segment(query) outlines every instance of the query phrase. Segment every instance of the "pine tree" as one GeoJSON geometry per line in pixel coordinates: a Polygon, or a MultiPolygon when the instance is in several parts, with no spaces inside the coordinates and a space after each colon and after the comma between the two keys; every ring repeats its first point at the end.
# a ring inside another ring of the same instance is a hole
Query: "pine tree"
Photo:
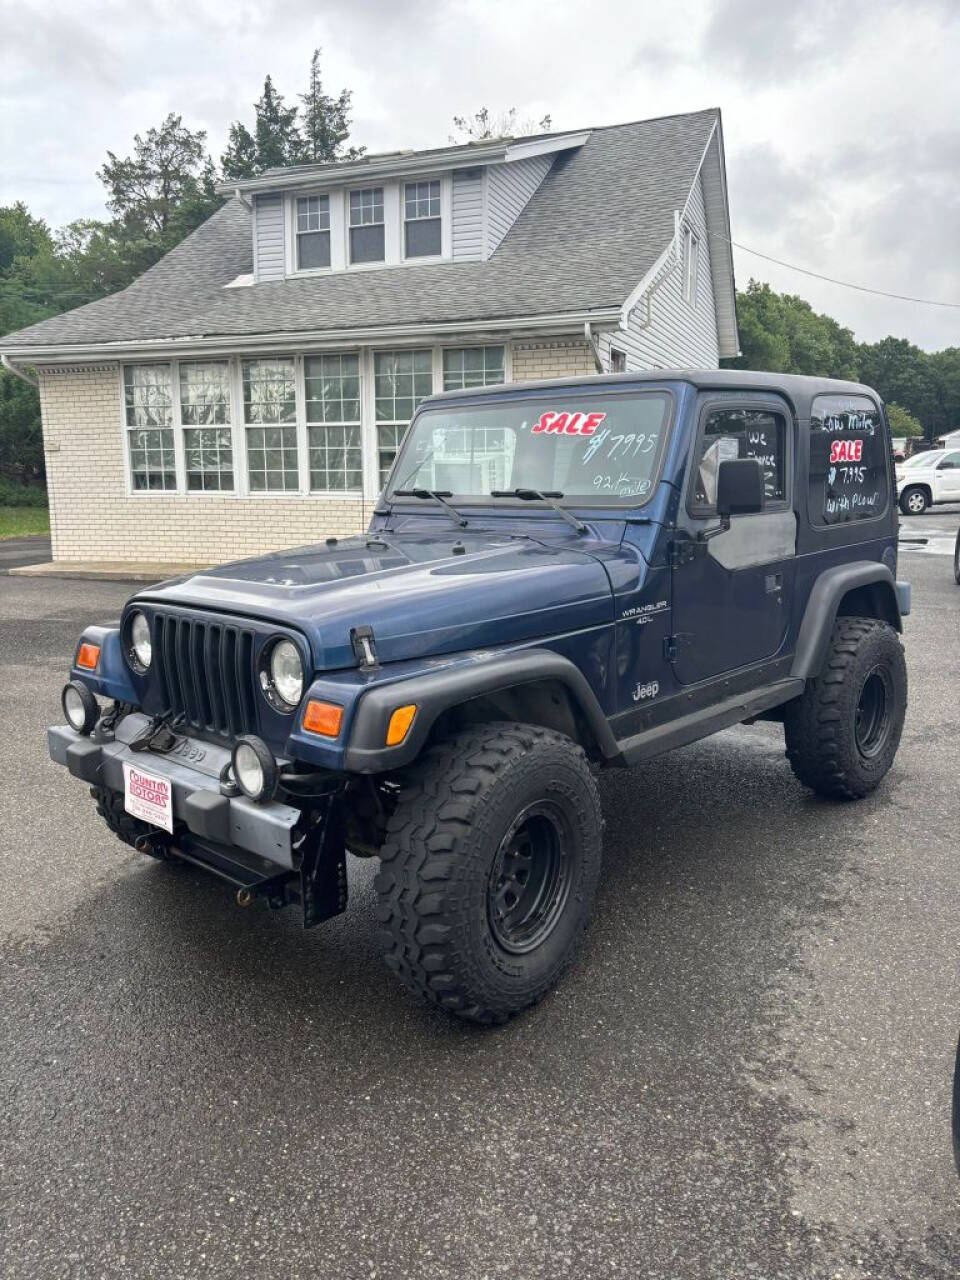
{"type": "Polygon", "coordinates": [[[286,107],[282,97],[274,88],[271,77],[267,74],[261,98],[255,105],[256,119],[255,131],[257,168],[261,171],[296,163],[301,150],[301,142],[296,122],[298,112],[296,107],[286,107]]]}
{"type": "Polygon", "coordinates": [[[254,176],[257,172],[257,143],[243,123],[236,121],[230,125],[228,144],[221,156],[221,169],[225,179],[241,179],[254,176]]]}
{"type": "Polygon", "coordinates": [[[364,148],[352,147],[344,151],[343,146],[350,133],[349,114],[352,96],[351,91],[343,89],[335,99],[324,93],[320,68],[321,49],[317,47],[311,57],[308,91],[300,96],[303,107],[300,133],[301,141],[298,159],[302,163],[326,163],[341,159],[354,159],[363,154],[364,148]]]}

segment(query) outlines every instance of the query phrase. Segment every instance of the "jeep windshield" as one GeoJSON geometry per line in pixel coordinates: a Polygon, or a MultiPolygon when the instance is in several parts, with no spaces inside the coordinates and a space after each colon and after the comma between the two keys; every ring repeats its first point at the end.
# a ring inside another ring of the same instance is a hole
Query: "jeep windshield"
{"type": "Polygon", "coordinates": [[[398,490],[437,490],[455,502],[490,500],[493,491],[532,490],[563,494],[566,504],[638,506],[645,502],[652,492],[671,415],[672,399],[667,392],[557,390],[535,397],[498,398],[471,404],[458,401],[426,405],[409,428],[390,478],[386,498],[391,501],[398,490]]]}

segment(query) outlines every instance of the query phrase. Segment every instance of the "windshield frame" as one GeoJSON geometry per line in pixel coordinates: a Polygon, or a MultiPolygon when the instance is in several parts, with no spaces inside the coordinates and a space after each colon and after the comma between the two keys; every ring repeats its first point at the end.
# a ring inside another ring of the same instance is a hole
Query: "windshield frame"
{"type": "MultiPolygon", "coordinates": [[[[590,494],[568,495],[556,502],[564,508],[591,510],[633,510],[647,505],[652,499],[659,485],[668,443],[672,438],[676,423],[678,394],[672,385],[643,382],[630,385],[604,384],[596,390],[598,399],[635,399],[642,396],[657,396],[665,401],[659,439],[651,468],[649,490],[643,495],[590,494]]],[[[394,496],[394,484],[410,488],[409,463],[401,473],[400,463],[407,450],[407,443],[421,417],[428,413],[447,408],[452,404],[465,409],[524,401],[542,401],[552,395],[592,393],[589,383],[565,384],[554,389],[538,386],[518,392],[516,388],[496,393],[429,397],[417,407],[392,466],[380,499],[391,506],[411,503],[417,500],[394,496]]],[[[511,496],[495,498],[490,495],[454,493],[446,500],[458,508],[503,508],[522,509],[530,513],[541,513],[550,507],[511,496]]]]}

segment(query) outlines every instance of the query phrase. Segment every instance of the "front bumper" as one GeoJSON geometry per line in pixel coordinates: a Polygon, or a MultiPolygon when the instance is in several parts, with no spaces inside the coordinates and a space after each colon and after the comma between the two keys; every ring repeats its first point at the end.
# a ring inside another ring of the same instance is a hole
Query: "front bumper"
{"type": "Polygon", "coordinates": [[[221,781],[230,762],[229,748],[181,735],[174,753],[133,752],[128,745],[150,724],[149,717],[133,712],[119,721],[113,741],[102,741],[80,735],[67,725],[50,726],[47,731],[49,757],[86,783],[124,793],[123,762],[133,763],[171,782],[174,821],[200,840],[240,849],[267,863],[271,869],[294,869],[293,831],[301,816],[299,809],[275,801],[261,805],[239,795],[225,794],[221,781]]]}

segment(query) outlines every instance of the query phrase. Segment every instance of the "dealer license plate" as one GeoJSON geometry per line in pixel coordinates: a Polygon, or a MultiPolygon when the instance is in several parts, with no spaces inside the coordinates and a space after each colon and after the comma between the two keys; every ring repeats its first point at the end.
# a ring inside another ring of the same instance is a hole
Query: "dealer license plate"
{"type": "Polygon", "coordinates": [[[153,775],[130,763],[123,761],[125,810],[132,816],[173,833],[172,783],[167,779],[153,775]]]}

